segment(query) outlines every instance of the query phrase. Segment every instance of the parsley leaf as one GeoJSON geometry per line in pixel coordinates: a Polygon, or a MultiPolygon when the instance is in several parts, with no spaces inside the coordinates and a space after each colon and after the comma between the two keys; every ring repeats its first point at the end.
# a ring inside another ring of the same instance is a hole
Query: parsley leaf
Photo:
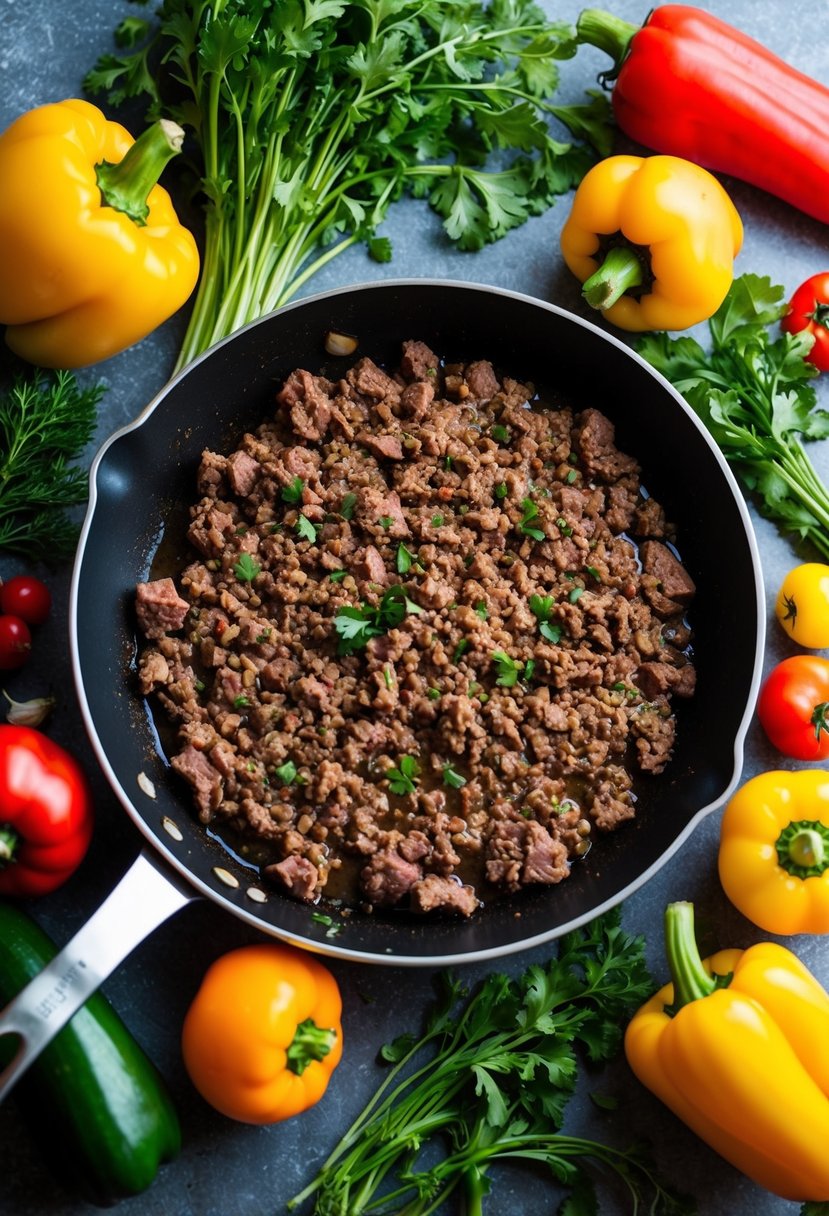
{"type": "Polygon", "coordinates": [[[419,766],[414,756],[404,755],[399,758],[398,766],[389,768],[386,772],[391,792],[399,796],[415,792],[417,779],[420,772],[419,766]]]}
{"type": "Polygon", "coordinates": [[[411,568],[415,558],[402,542],[398,547],[396,558],[396,568],[398,573],[403,574],[408,573],[411,568]]]}
{"type": "Polygon", "coordinates": [[[537,541],[542,541],[546,539],[546,533],[540,528],[533,525],[532,521],[536,519],[539,513],[538,506],[529,498],[524,498],[521,504],[523,511],[523,515],[519,525],[520,531],[537,541]]]}
{"type": "Polygon", "coordinates": [[[339,513],[343,519],[352,520],[354,510],[357,500],[357,493],[350,492],[344,496],[341,504],[339,513]]]}
{"type": "Polygon", "coordinates": [[[458,789],[462,788],[467,782],[466,778],[459,773],[452,767],[451,763],[447,763],[443,765],[442,773],[443,783],[451,788],[458,789]]]}
{"type": "Polygon", "coordinates": [[[294,762],[289,760],[273,770],[274,774],[283,785],[290,786],[296,779],[298,771],[294,762]]]}
{"type": "Polygon", "coordinates": [[[315,543],[317,538],[317,529],[308,517],[301,513],[297,516],[296,531],[301,538],[307,540],[311,543],[315,543]]]}
{"type": "Polygon", "coordinates": [[[517,683],[523,663],[519,660],[514,660],[502,650],[492,652],[491,657],[497,668],[498,674],[496,684],[503,687],[512,687],[517,683]]]}
{"type": "Polygon", "coordinates": [[[769,331],[786,311],[785,290],[768,279],[747,273],[735,279],[722,305],[709,321],[709,351],[689,336],[671,339],[667,334],[651,334],[636,345],[640,353],[676,386],[701,419],[748,491],[756,497],[761,511],[785,530],[812,544],[825,558],[829,556],[829,489],[821,481],[801,441],[829,438],[829,412],[817,408],[817,396],[809,381],[819,373],[806,358],[813,339],[805,332],[773,338],[769,331]]]}
{"type": "Polygon", "coordinates": [[[338,654],[347,654],[364,648],[372,637],[381,635],[400,624],[408,614],[421,614],[423,609],[407,596],[403,587],[397,583],[385,592],[379,605],[375,606],[364,603],[359,606],[347,605],[340,608],[334,618],[334,625],[339,638],[338,654]]]}
{"type": "Polygon", "coordinates": [[[329,572],[328,576],[331,582],[337,583],[343,580],[347,575],[348,571],[345,569],[339,569],[329,572]]]}
{"type": "Polygon", "coordinates": [[[261,567],[248,552],[243,552],[239,557],[233,567],[233,571],[236,578],[241,582],[252,582],[258,576],[261,571],[261,567]]]}
{"type": "Polygon", "coordinates": [[[305,484],[301,477],[296,476],[291,482],[281,488],[281,497],[284,502],[291,504],[297,504],[301,502],[305,484]]]}
{"type": "Polygon", "coordinates": [[[562,627],[551,622],[551,616],[555,601],[552,596],[544,596],[534,595],[530,597],[529,606],[539,623],[539,631],[544,638],[554,644],[560,642],[562,634],[562,627]]]}

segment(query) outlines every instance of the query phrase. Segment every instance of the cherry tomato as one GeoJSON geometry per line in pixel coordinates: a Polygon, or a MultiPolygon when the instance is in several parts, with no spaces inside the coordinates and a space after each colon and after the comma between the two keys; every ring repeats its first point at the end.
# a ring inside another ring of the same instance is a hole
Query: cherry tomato
{"type": "Polygon", "coordinates": [[[809,649],[820,649],[829,648],[829,565],[814,562],[802,564],[791,570],[784,579],[779,591],[776,603],[776,616],[787,634],[798,644],[809,649]]]}
{"type": "Polygon", "coordinates": [[[758,705],[758,717],[771,743],[785,755],[796,759],[814,761],[829,758],[829,660],[810,655],[799,655],[784,660],[774,668],[761,689],[758,705]]]}
{"type": "Polygon", "coordinates": [[[28,626],[25,621],[14,615],[9,614],[0,616],[0,670],[12,670],[22,667],[28,660],[31,648],[31,636],[28,626]]]}
{"type": "Polygon", "coordinates": [[[0,611],[18,617],[30,625],[40,625],[46,620],[51,609],[51,594],[47,586],[37,578],[27,575],[17,575],[0,585],[0,611]]]}
{"type": "Polygon", "coordinates": [[[796,290],[789,303],[789,310],[782,318],[780,323],[782,331],[794,334],[806,330],[814,336],[814,343],[811,350],[805,357],[820,371],[829,371],[829,272],[823,272],[810,277],[796,290]]]}

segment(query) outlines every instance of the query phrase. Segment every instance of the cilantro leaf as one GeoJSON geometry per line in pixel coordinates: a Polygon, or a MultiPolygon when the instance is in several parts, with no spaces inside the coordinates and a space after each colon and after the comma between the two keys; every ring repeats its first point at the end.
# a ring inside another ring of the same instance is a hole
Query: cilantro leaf
{"type": "Polygon", "coordinates": [[[466,778],[456,771],[450,763],[445,763],[442,772],[443,783],[452,788],[459,789],[463,787],[467,782],[466,778]]]}
{"type": "Polygon", "coordinates": [[[496,666],[498,674],[496,684],[503,687],[513,687],[518,681],[519,673],[523,666],[522,661],[514,660],[502,650],[492,652],[491,657],[496,666]]]}
{"type": "Polygon", "coordinates": [[[519,523],[519,530],[537,541],[542,541],[546,539],[546,534],[542,529],[534,525],[533,522],[539,515],[539,510],[537,505],[529,498],[524,498],[521,504],[523,511],[522,519],[519,523]]]}
{"type": "Polygon", "coordinates": [[[295,476],[291,482],[281,488],[281,497],[284,502],[291,504],[296,504],[301,503],[305,484],[301,477],[295,476]]]}
{"type": "Polygon", "coordinates": [[[298,771],[293,761],[289,760],[273,770],[274,774],[283,785],[290,786],[296,779],[298,771]]]}
{"type": "Polygon", "coordinates": [[[341,607],[334,618],[335,630],[339,636],[338,654],[347,654],[364,648],[372,637],[381,635],[400,624],[407,615],[422,613],[422,608],[407,596],[403,587],[397,584],[388,589],[376,607],[364,603],[360,606],[348,605],[341,607]]]}

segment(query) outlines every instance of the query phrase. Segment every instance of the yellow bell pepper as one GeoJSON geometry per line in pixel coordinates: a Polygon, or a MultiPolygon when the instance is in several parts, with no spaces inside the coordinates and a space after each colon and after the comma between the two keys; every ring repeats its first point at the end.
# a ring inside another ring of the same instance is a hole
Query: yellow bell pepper
{"type": "Polygon", "coordinates": [[[701,962],[694,938],[693,905],[679,902],[666,909],[666,949],[673,979],[636,1013],[626,1031],[624,1052],[636,1077],[714,1150],[760,1185],[786,1199],[822,1202],[829,1198],[829,995],[793,953],[774,943],[761,943],[744,950],[723,950],[701,962]]]}
{"type": "Polygon", "coordinates": [[[109,357],[140,340],[174,313],[190,296],[198,277],[199,255],[193,235],[179,223],[167,192],[156,182],[166,162],[181,148],[182,130],[164,119],[135,142],[123,126],[106,120],[100,110],[83,100],[71,99],[37,108],[19,117],[0,137],[0,323],[8,326],[5,339],[13,351],[38,366],[68,368],[84,366],[109,357]]]}
{"type": "Polygon", "coordinates": [[[270,1124],[297,1115],[320,1100],[342,1055],[341,1000],[338,987],[331,973],[313,957],[287,946],[264,944],[236,948],[217,959],[208,970],[183,1022],[182,1047],[185,1066],[197,1090],[213,1107],[234,1120],[256,1124],[270,1124]]]}
{"type": "Polygon", "coordinates": [[[767,931],[780,935],[829,932],[829,772],[823,769],[804,769],[796,771],[774,771],[762,773],[746,782],[727,804],[721,823],[718,863],[721,884],[730,901],[752,922],[767,931]]]}
{"type": "Polygon", "coordinates": [[[568,267],[583,284],[584,299],[614,325],[629,331],[682,330],[710,317],[723,301],[732,282],[734,260],[742,245],[743,229],[739,215],[722,186],[706,169],[680,158],[664,155],[645,157],[618,155],[602,160],[589,171],[577,189],[571,212],[561,232],[561,251],[568,267]]]}

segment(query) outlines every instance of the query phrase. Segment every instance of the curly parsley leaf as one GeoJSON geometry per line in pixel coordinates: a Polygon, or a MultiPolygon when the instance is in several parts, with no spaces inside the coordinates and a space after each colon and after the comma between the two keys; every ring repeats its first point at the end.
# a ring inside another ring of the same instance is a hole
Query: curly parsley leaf
{"type": "Polygon", "coordinates": [[[423,609],[406,595],[405,588],[397,584],[387,589],[377,607],[364,603],[358,606],[348,605],[341,607],[334,618],[335,629],[340,638],[338,648],[339,654],[347,654],[364,648],[373,636],[378,636],[397,626],[409,615],[422,613],[423,609]]]}

